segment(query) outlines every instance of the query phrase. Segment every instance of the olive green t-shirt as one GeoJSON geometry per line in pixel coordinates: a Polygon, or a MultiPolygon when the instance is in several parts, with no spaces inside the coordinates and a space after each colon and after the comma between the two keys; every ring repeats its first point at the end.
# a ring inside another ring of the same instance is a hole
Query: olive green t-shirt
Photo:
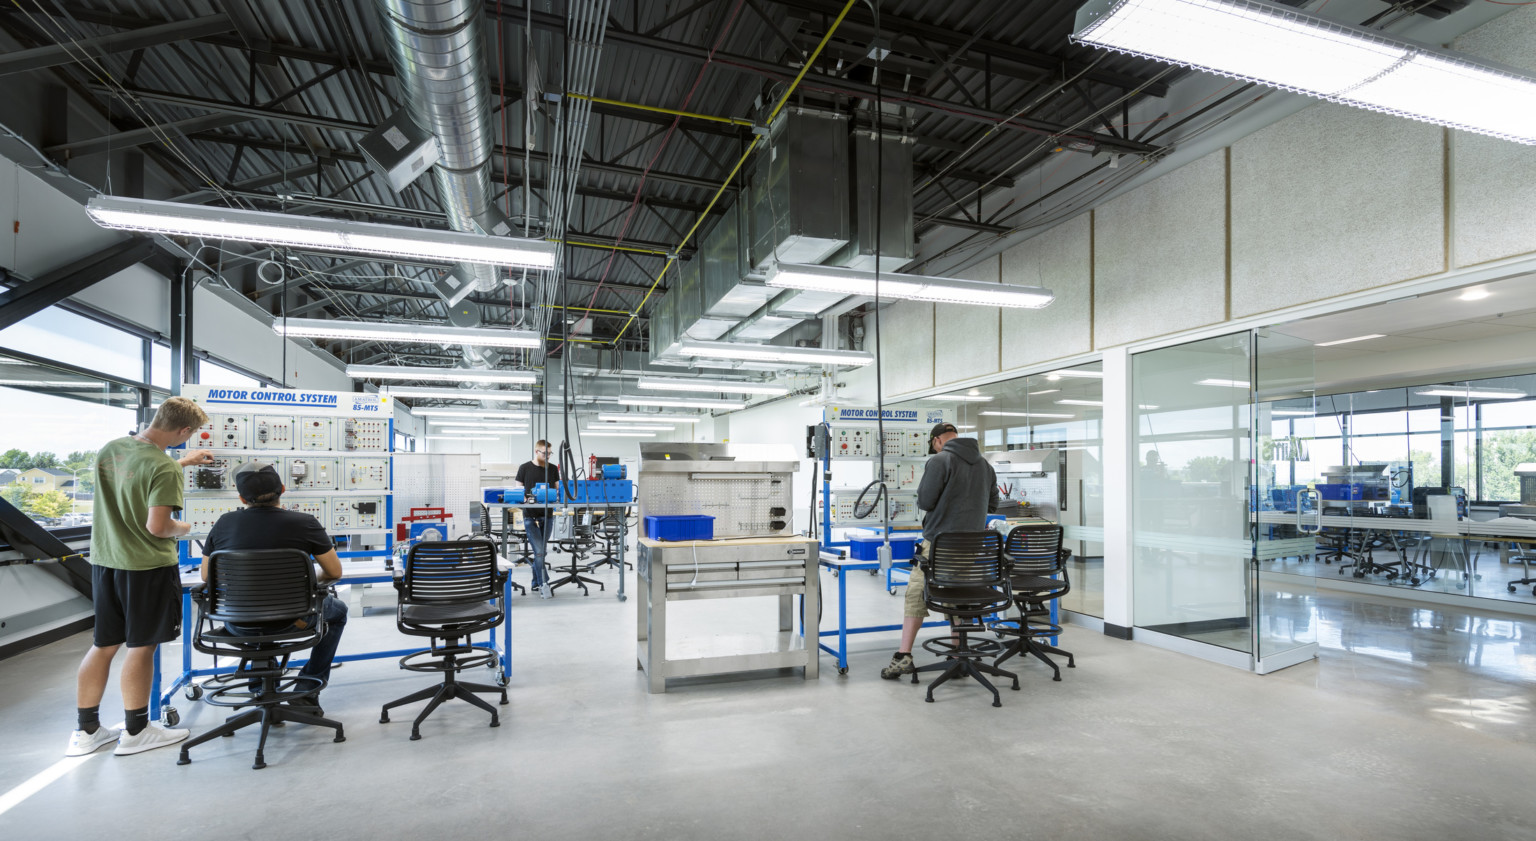
{"type": "Polygon", "coordinates": [[[90,562],[98,566],[134,570],[150,569],[177,564],[177,539],[155,537],[146,530],[149,508],[156,506],[169,506],[179,510],[183,507],[183,477],[180,465],[160,448],[132,437],[123,437],[109,442],[98,454],[95,466],[95,499],[92,529],[90,562]]]}

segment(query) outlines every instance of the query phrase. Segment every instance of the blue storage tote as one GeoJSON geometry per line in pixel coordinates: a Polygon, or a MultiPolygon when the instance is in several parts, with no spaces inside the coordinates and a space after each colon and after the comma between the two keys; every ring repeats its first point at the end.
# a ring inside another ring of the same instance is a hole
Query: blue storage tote
{"type": "Polygon", "coordinates": [[[670,541],[713,540],[714,517],[710,515],[649,515],[645,519],[645,537],[655,540],[670,541]]]}
{"type": "MultiPolygon", "coordinates": [[[[878,547],[884,542],[880,536],[868,536],[854,535],[849,538],[851,559],[863,561],[878,561],[878,547]]],[[[890,537],[893,561],[908,561],[913,559],[915,544],[921,539],[921,535],[916,533],[893,533],[890,537]]]]}

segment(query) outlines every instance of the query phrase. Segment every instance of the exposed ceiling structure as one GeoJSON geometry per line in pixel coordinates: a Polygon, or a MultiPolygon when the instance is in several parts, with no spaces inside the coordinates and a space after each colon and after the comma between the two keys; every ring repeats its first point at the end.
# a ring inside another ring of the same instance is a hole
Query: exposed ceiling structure
{"type": "MultiPolygon", "coordinates": [[[[463,2],[480,35],[466,46],[489,108],[472,130],[484,133],[486,197],[518,236],[553,236],[566,243],[558,276],[543,283],[518,271],[485,278],[455,307],[436,288],[451,267],[203,242],[195,254],[238,291],[276,315],[543,328],[552,337],[541,352],[480,359],[473,348],[332,341],[325,346],[347,363],[366,364],[527,366],[589,348],[641,354],[649,349],[651,320],[705,235],[740,202],[758,161],[734,166],[812,54],[817,56],[793,92],[793,106],[846,116],[854,129],[871,124],[876,95],[883,101],[884,126],[912,138],[912,213],[918,266],[942,246],[995,240],[1015,230],[1022,212],[1077,212],[1118,182],[1120,159],[1159,160],[1181,128],[1210,125],[1241,105],[1229,94],[1154,120],[1131,121],[1132,107],[1167,96],[1183,71],[1070,43],[1076,4],[1050,1],[897,0],[854,4],[840,23],[838,0],[732,0],[463,2]],[[573,23],[594,8],[607,16],[578,31],[573,23]],[[1077,174],[1045,182],[1057,170],[1077,174]]],[[[425,104],[412,53],[436,50],[407,12],[415,6],[436,14],[450,4],[376,0],[21,0],[0,10],[0,32],[13,43],[0,56],[0,74],[69,91],[52,108],[84,110],[108,130],[61,127],[37,145],[57,163],[72,168],[110,156],[126,173],[114,193],[434,228],[466,226],[447,178],[420,178],[398,192],[363,156],[360,140],[403,109],[432,129],[442,113],[425,104]],[[149,178],[133,168],[142,159],[156,172],[149,178]]],[[[617,374],[639,371],[638,357],[581,355],[617,374]]],[[[1460,4],[1447,1],[1393,11],[1441,17],[1460,4]]],[[[801,315],[818,332],[814,311],[801,315]]]]}

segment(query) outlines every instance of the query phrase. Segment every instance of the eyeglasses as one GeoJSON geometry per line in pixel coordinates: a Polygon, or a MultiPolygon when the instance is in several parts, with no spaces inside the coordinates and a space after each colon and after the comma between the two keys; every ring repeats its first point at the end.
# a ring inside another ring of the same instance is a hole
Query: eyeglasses
{"type": "Polygon", "coordinates": [[[536,449],[535,452],[536,455],[548,456],[553,452],[548,449],[536,449]]]}

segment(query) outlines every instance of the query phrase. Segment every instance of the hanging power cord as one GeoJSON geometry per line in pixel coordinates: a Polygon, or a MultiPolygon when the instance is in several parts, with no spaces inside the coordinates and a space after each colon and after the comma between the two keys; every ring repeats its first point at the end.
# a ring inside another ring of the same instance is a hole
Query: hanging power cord
{"type": "MultiPolygon", "coordinates": [[[[880,299],[882,244],[881,217],[883,193],[883,178],[877,178],[875,185],[874,217],[875,239],[874,299],[874,323],[877,423],[876,451],[878,459],[876,476],[861,492],[855,502],[854,515],[856,519],[865,519],[883,504],[883,544],[888,547],[890,538],[890,502],[886,483],[882,369],[883,345],[880,332],[880,299]],[[876,496],[866,504],[865,500],[872,489],[876,496]]],[[[876,172],[881,172],[883,163],[883,84],[882,73],[883,53],[880,46],[880,19],[876,0],[864,0],[871,8],[874,21],[874,34],[871,41],[871,50],[875,56],[875,106],[874,121],[876,172]]]]}

